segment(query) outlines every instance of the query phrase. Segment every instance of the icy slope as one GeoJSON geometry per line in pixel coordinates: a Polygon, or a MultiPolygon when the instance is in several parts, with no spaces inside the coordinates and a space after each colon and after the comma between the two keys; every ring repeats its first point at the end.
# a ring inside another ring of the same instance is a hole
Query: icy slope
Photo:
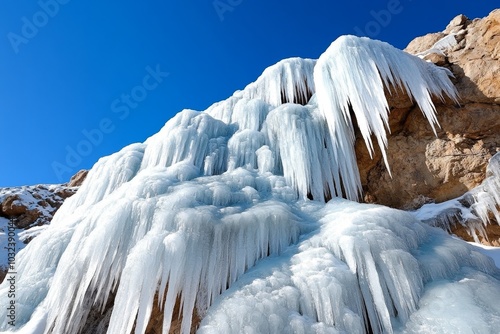
{"type": "MultiPolygon", "coordinates": [[[[500,292],[500,274],[492,261],[469,246],[415,220],[409,213],[337,199],[325,204],[324,199],[340,194],[355,200],[361,192],[353,148],[353,118],[363,129],[367,146],[371,151],[370,132],[384,144],[387,107],[382,87],[400,84],[416,101],[433,124],[435,117],[429,94],[456,97],[447,72],[383,43],[349,36],[340,38],[316,61],[296,58],[285,60],[266,70],[257,81],[202,113],[184,109],[144,143],[131,145],[95,164],[79,191],[61,207],[49,227],[17,256],[16,328],[12,328],[5,319],[7,298],[0,299],[0,329],[30,332],[76,333],[85,328],[90,310],[103,310],[109,298],[115,299],[107,333],[144,333],[154,307],[163,310],[163,332],[168,334],[176,302],[181,309],[183,334],[190,331],[193,312],[206,317],[200,330],[221,333],[248,332],[267,333],[283,326],[285,331],[322,332],[381,332],[426,330],[425,314],[435,306],[421,301],[439,295],[444,304],[452,299],[455,284],[464,292],[477,287],[489,293],[477,299],[463,297],[463,313],[478,310],[488,315],[498,309],[491,297],[500,292]]],[[[499,320],[492,315],[489,319],[478,318],[477,326],[497,328],[499,320]]],[[[460,311],[441,314],[450,321],[464,319],[460,311]]],[[[3,283],[0,294],[5,295],[9,287],[3,283]]]]}

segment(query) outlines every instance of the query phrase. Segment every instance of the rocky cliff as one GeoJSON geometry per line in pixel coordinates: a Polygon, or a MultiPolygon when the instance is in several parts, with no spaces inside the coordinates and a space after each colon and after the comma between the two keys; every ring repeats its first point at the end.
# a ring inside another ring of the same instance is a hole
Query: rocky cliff
{"type": "MultiPolygon", "coordinates": [[[[388,139],[388,154],[392,177],[384,166],[380,153],[371,159],[361,139],[357,139],[356,150],[366,202],[373,202],[404,209],[416,209],[425,203],[446,201],[460,196],[469,190],[478,186],[485,178],[488,161],[500,148],[500,10],[495,10],[485,18],[471,20],[462,15],[455,17],[443,32],[429,34],[415,39],[408,44],[406,51],[447,68],[454,74],[454,82],[460,97],[459,104],[448,100],[443,101],[435,100],[438,118],[441,126],[435,135],[418,108],[406,95],[396,91],[387,92],[391,110],[390,126],[391,134],[388,139]]],[[[457,232],[465,237],[467,233],[457,232]]],[[[492,224],[490,230],[497,228],[492,224]]]]}
{"type": "MultiPolygon", "coordinates": [[[[0,188],[0,248],[4,249],[3,243],[6,241],[4,237],[7,233],[9,224],[15,229],[16,248],[16,252],[23,248],[32,238],[39,234],[50,221],[56,212],[66,199],[75,194],[87,175],[88,171],[83,170],[75,174],[68,183],[55,185],[47,185],[43,184],[32,186],[12,187],[0,188]]],[[[6,257],[0,258],[0,283],[3,279],[3,270],[6,265],[6,257]]]]}
{"type": "Polygon", "coordinates": [[[0,216],[13,221],[14,225],[20,229],[27,229],[36,226],[40,226],[49,223],[55,213],[65,200],[74,194],[85,178],[87,171],[83,170],[75,174],[68,183],[59,185],[46,185],[42,184],[33,186],[12,187],[0,188],[0,216]]]}
{"type": "Polygon", "coordinates": [[[441,127],[435,135],[420,111],[405,95],[396,91],[387,93],[392,111],[390,121],[391,133],[389,137],[388,154],[393,176],[383,167],[380,154],[371,159],[361,140],[357,139],[357,154],[366,201],[378,203],[398,208],[415,208],[426,202],[435,201],[439,202],[460,196],[467,191],[477,186],[483,181],[488,161],[500,148],[500,10],[495,10],[487,18],[471,20],[462,15],[457,16],[443,32],[430,34],[414,39],[405,50],[410,53],[418,54],[432,48],[435,43],[448,35],[456,41],[438,53],[430,53],[424,58],[451,70],[455,77],[454,82],[460,97],[459,104],[448,101],[435,101],[438,117],[441,127]]]}

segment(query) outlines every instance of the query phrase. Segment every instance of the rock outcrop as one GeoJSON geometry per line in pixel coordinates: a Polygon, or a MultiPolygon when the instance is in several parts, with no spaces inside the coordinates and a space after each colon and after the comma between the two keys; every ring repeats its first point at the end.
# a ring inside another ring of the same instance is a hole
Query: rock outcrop
{"type": "Polygon", "coordinates": [[[86,178],[88,174],[89,170],[81,170],[74,175],[73,175],[67,185],[69,186],[67,187],[80,187],[86,178]]]}
{"type": "MultiPolygon", "coordinates": [[[[84,180],[88,171],[83,170],[74,175],[69,183],[57,185],[43,185],[0,188],[0,248],[4,248],[5,237],[9,225],[11,221],[15,228],[16,252],[21,249],[43,230],[43,226],[49,224],[56,212],[66,199],[75,194],[81,184],[84,180]]],[[[6,257],[0,258],[0,283],[5,275],[6,257]]]]}
{"type": "Polygon", "coordinates": [[[448,69],[455,75],[454,82],[460,97],[459,105],[453,101],[435,101],[440,128],[435,135],[418,108],[401,92],[387,92],[392,111],[390,123],[391,133],[388,139],[388,155],[392,173],[392,178],[383,165],[380,154],[371,159],[368,154],[362,140],[358,139],[356,145],[357,155],[366,202],[373,202],[404,209],[414,209],[427,202],[440,202],[461,196],[467,191],[479,185],[484,180],[486,168],[489,160],[500,148],[500,10],[495,10],[487,18],[471,20],[462,15],[455,17],[444,31],[417,38],[408,45],[406,51],[415,54],[423,54],[434,47],[435,52],[428,53],[424,58],[448,69]],[[445,43],[441,42],[436,48],[435,43],[446,37],[445,43]]]}
{"type": "Polygon", "coordinates": [[[76,193],[76,188],[72,187],[67,187],[63,185],[37,185],[35,186],[27,186],[11,188],[4,188],[0,189],[0,216],[13,220],[14,223],[17,228],[24,229],[49,223],[57,209],[61,206],[65,199],[76,193]]]}
{"type": "Polygon", "coordinates": [[[33,186],[29,186],[0,188],[0,216],[12,220],[17,228],[22,229],[26,229],[31,227],[44,225],[50,222],[55,213],[66,199],[75,193],[84,180],[89,171],[81,170],[71,178],[69,183],[58,185],[46,185],[42,184],[33,186]]]}

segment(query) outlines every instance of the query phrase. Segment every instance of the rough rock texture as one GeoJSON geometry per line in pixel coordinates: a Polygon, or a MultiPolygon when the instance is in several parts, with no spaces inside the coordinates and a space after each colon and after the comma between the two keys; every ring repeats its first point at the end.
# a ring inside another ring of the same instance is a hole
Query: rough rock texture
{"type": "Polygon", "coordinates": [[[87,170],[81,170],[72,176],[68,184],[68,187],[80,187],[87,176],[89,171],[87,170]]]}
{"type": "Polygon", "coordinates": [[[0,217],[2,217],[13,220],[17,228],[25,229],[31,227],[44,225],[50,222],[55,213],[66,199],[74,194],[85,179],[89,171],[81,170],[71,178],[70,182],[66,184],[56,185],[42,185],[28,186],[0,188],[0,217]]]}
{"type": "MultiPolygon", "coordinates": [[[[500,225],[493,223],[486,228],[486,233],[487,239],[482,236],[477,236],[482,244],[490,246],[500,247],[500,225]]],[[[451,233],[455,235],[464,240],[472,242],[474,241],[473,237],[468,233],[467,229],[463,226],[459,224],[455,224],[451,229],[451,233]]]]}
{"type": "Polygon", "coordinates": [[[435,100],[440,127],[436,136],[418,108],[400,92],[387,92],[391,108],[391,115],[388,154],[392,175],[392,179],[384,166],[379,153],[371,160],[360,138],[355,144],[365,197],[365,201],[378,203],[398,208],[411,209],[416,208],[429,201],[439,202],[458,197],[483,182],[488,161],[500,148],[500,10],[494,10],[487,18],[471,20],[462,15],[456,16],[442,33],[436,33],[417,38],[408,45],[406,51],[417,54],[429,49],[439,40],[451,33],[455,33],[455,45],[443,51],[443,54],[431,53],[425,59],[450,69],[455,77],[454,81],[460,96],[460,105],[450,101],[435,100]]]}
{"type": "MultiPolygon", "coordinates": [[[[101,312],[95,308],[92,309],[86,320],[85,324],[79,334],[84,334],[105,333],[109,325],[109,323],[113,309],[115,295],[113,293],[108,300],[103,312],[101,312]]],[[[163,311],[159,306],[157,293],[154,298],[150,319],[145,334],[161,334],[163,329],[163,311]]],[[[182,317],[180,305],[182,304],[179,297],[176,302],[172,316],[172,320],[169,334],[181,334],[182,317]]],[[[192,324],[190,333],[194,334],[201,320],[195,308],[192,320],[192,324]]]]}
{"type": "Polygon", "coordinates": [[[0,216],[13,220],[16,227],[22,229],[29,228],[35,226],[40,226],[49,223],[56,211],[61,206],[65,199],[73,195],[78,188],[76,187],[69,187],[65,185],[38,185],[34,186],[28,186],[8,188],[0,188],[0,216]]]}
{"type": "MultiPolygon", "coordinates": [[[[50,223],[53,216],[66,199],[75,193],[87,175],[87,171],[81,171],[72,177],[70,182],[66,184],[56,185],[43,185],[0,188],[0,246],[5,241],[4,237],[7,231],[7,226],[10,220],[14,224],[17,242],[16,251],[20,250],[36,235],[41,232],[40,227],[50,223]]],[[[6,258],[2,256],[0,260],[0,283],[5,278],[6,258]]]]}

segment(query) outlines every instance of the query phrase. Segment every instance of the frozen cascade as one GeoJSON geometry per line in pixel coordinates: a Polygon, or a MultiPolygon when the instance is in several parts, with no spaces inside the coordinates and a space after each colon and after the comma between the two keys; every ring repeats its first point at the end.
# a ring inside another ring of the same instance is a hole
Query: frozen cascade
{"type": "MultiPolygon", "coordinates": [[[[296,58],[286,59],[266,69],[260,77],[241,91],[236,92],[227,100],[214,104],[206,112],[215,118],[234,125],[251,123],[259,125],[263,114],[269,111],[264,108],[264,101],[275,107],[282,104],[300,100],[300,104],[305,105],[308,100],[310,106],[319,110],[320,114],[315,116],[321,128],[315,130],[322,133],[325,121],[330,133],[322,145],[331,155],[327,173],[316,174],[324,177],[315,183],[329,186],[320,191],[315,191],[316,199],[321,199],[322,194],[342,196],[352,200],[360,199],[361,187],[354,149],[354,132],[351,110],[371,155],[374,149],[371,137],[372,133],[377,140],[387,168],[390,170],[386,154],[389,108],[384,91],[396,88],[407,93],[417,103],[433,129],[438,124],[431,96],[443,99],[447,97],[457,102],[457,91],[449,79],[452,74],[448,70],[423,61],[418,57],[406,53],[383,42],[352,36],[342,36],[335,41],[317,61],[296,58]],[[247,99],[259,100],[259,107],[252,113],[247,113],[247,120],[241,121],[241,103],[247,105],[247,99]]],[[[312,191],[315,187],[310,182],[314,174],[308,174],[307,179],[293,179],[294,184],[299,185],[307,184],[307,189],[312,191]]],[[[280,161],[278,158],[275,162],[275,173],[287,173],[280,167],[286,164],[294,165],[297,161],[280,161]]],[[[280,110],[284,118],[289,117],[284,115],[290,108],[280,110]]],[[[297,191],[304,196],[304,186],[297,191]]],[[[316,146],[311,149],[318,151],[320,147],[316,146]]],[[[285,175],[290,182],[291,175],[285,175]]],[[[270,120],[266,119],[263,126],[270,120]]]]}
{"type": "Polygon", "coordinates": [[[468,332],[489,333],[500,324],[500,307],[496,301],[500,293],[499,272],[490,259],[483,256],[464,242],[451,238],[444,232],[420,223],[409,213],[374,205],[359,204],[335,198],[325,206],[310,204],[306,210],[319,222],[319,228],[301,239],[299,244],[291,247],[279,257],[265,259],[245,274],[228,290],[218,298],[203,320],[198,333],[235,333],[245,329],[255,333],[360,333],[372,331],[376,333],[449,333],[468,332]],[[451,304],[460,305],[460,309],[454,308],[451,304]],[[471,297],[484,289],[476,298],[471,297]],[[470,311],[474,314],[462,315],[470,311]],[[431,313],[440,310],[438,315],[431,313]]]}
{"type": "Polygon", "coordinates": [[[147,169],[156,166],[168,167],[180,162],[184,162],[201,169],[204,165],[206,156],[212,157],[212,164],[208,170],[209,174],[219,174],[225,170],[225,160],[227,148],[227,139],[232,133],[231,128],[224,123],[209,116],[209,115],[191,110],[184,110],[178,114],[163,127],[156,135],[149,138],[145,143],[147,145],[141,167],[141,169],[147,169]]]}
{"type": "Polygon", "coordinates": [[[316,106],[312,105],[303,106],[294,104],[285,104],[273,110],[269,113],[262,131],[266,134],[269,147],[274,154],[272,158],[275,164],[272,170],[276,173],[283,174],[289,185],[296,189],[301,197],[305,198],[310,194],[316,199],[329,198],[334,191],[334,185],[340,184],[339,180],[334,180],[336,161],[328,130],[324,121],[316,106]]]}
{"type": "MultiPolygon", "coordinates": [[[[163,310],[163,333],[168,333],[176,302],[180,306],[183,334],[190,331],[193,312],[203,317],[200,333],[271,332],[335,333],[340,332],[415,332],[446,326],[447,320],[426,325],[425,316],[457,297],[464,307],[439,314],[454,324],[469,318],[462,313],[484,314],[470,322],[479,328],[498,328],[498,302],[491,297],[500,295],[500,274],[491,260],[435,228],[420,223],[407,213],[378,206],[363,205],[336,198],[325,205],[324,200],[340,194],[354,200],[360,193],[358,173],[353,148],[352,111],[371,151],[370,134],[374,134],[384,153],[388,112],[383,87],[398,86],[411,95],[432,123],[436,121],[430,95],[455,97],[455,91],[448,78],[449,73],[381,42],[349,36],[338,39],[317,61],[292,58],[268,68],[258,80],[201,113],[186,109],[167,122],[160,131],[141,144],[134,144],[96,162],[78,193],[66,201],[47,228],[17,255],[16,328],[7,323],[7,298],[0,298],[0,329],[22,333],[76,333],[85,327],[90,310],[102,310],[110,298],[115,299],[107,333],[144,333],[154,307],[163,310]]],[[[0,285],[1,296],[7,295],[8,283],[0,285]]],[[[443,327],[441,332],[456,333],[443,327]]]]}
{"type": "Polygon", "coordinates": [[[253,83],[249,84],[242,92],[242,96],[251,99],[258,98],[262,99],[272,105],[277,106],[286,103],[306,104],[315,90],[314,85],[313,71],[316,61],[311,59],[290,58],[281,61],[265,70],[261,76],[253,83]]]}
{"type": "Polygon", "coordinates": [[[471,205],[471,211],[476,213],[485,225],[490,222],[489,213],[492,213],[497,223],[500,224],[500,153],[497,153],[490,159],[487,170],[487,178],[483,181],[482,185],[470,193],[471,197],[468,198],[471,205]]]}
{"type": "MultiPolygon", "coordinates": [[[[310,98],[315,93],[313,72],[317,60],[296,58],[289,58],[281,61],[267,68],[255,82],[249,84],[241,91],[236,91],[231,97],[224,101],[219,102],[209,107],[206,111],[209,115],[226,123],[239,123],[242,117],[249,119],[254,116],[270,110],[266,105],[276,107],[285,103],[297,103],[303,105],[307,104],[310,98]],[[244,107],[248,113],[248,109],[241,105],[237,106],[241,100],[245,100],[244,105],[248,103],[247,101],[259,101],[257,102],[249,102],[256,104],[251,112],[246,115],[242,115],[241,112],[244,107]]],[[[249,122],[258,123],[255,119],[249,122]]]]}
{"type": "MultiPolygon", "coordinates": [[[[446,96],[457,101],[457,91],[449,79],[451,73],[446,69],[437,67],[416,57],[399,50],[384,42],[351,36],[341,36],[319,58],[314,70],[314,76],[318,105],[328,124],[336,153],[338,167],[337,178],[341,178],[346,197],[353,200],[358,199],[361,189],[357,168],[353,168],[356,164],[354,148],[354,129],[351,111],[370,154],[374,151],[371,134],[376,138],[385,162],[386,167],[390,170],[386,155],[389,108],[384,89],[399,88],[413,98],[433,128],[438,124],[431,96],[436,96],[442,99],[446,96]]],[[[337,191],[337,195],[342,196],[343,192],[337,191]]]]}

